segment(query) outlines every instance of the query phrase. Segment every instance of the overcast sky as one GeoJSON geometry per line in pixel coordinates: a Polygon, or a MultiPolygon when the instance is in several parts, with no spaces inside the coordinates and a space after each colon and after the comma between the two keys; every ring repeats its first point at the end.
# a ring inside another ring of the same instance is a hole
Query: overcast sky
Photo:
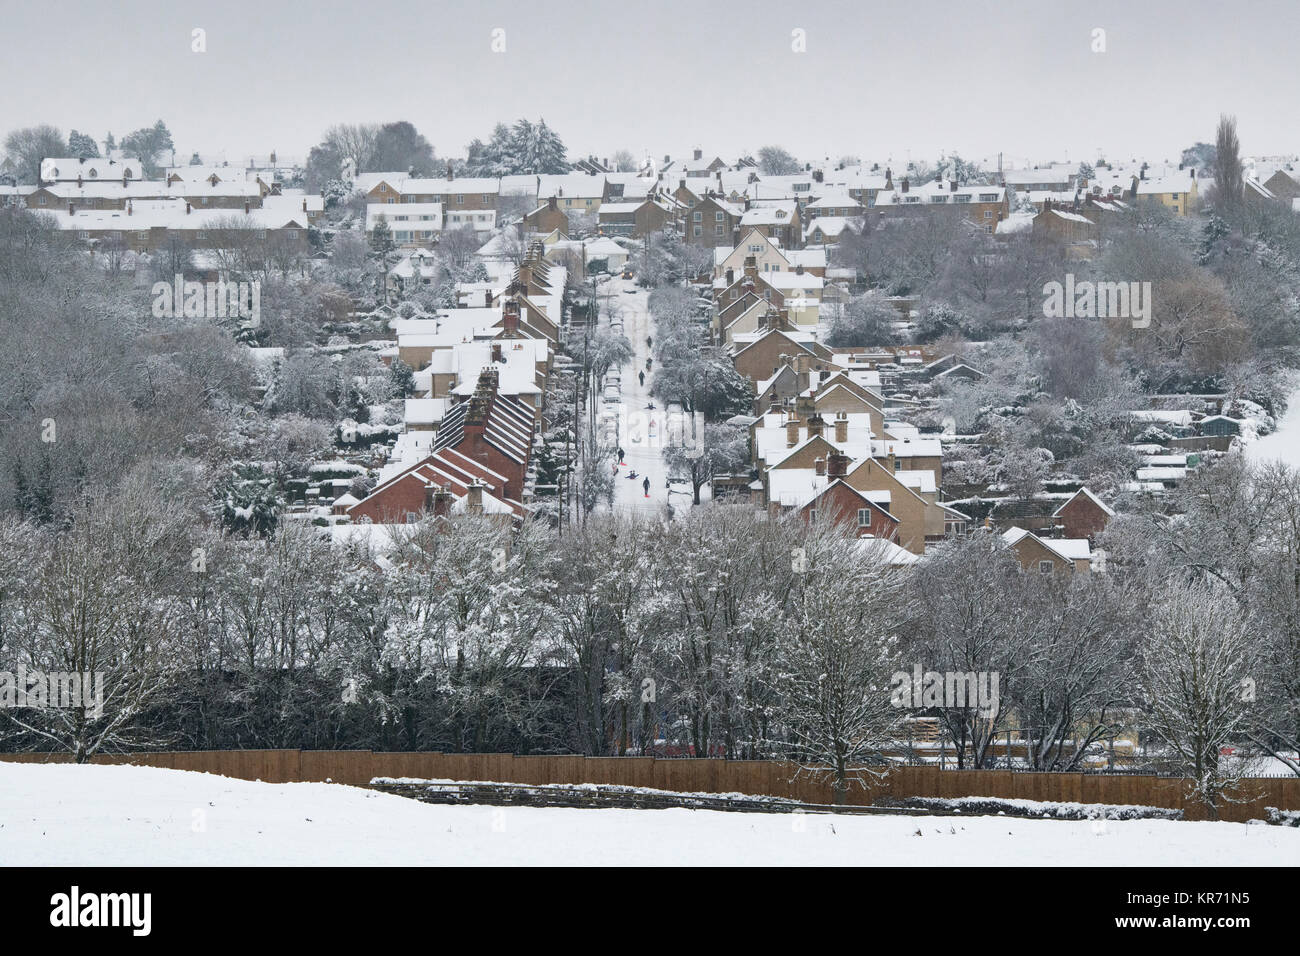
{"type": "Polygon", "coordinates": [[[1017,0],[882,4],[860,0],[651,0],[647,3],[382,0],[366,3],[243,0],[68,0],[56,5],[0,0],[0,28],[7,37],[0,63],[0,125],[7,129],[44,122],[102,137],[110,129],[117,137],[162,118],[172,131],[181,163],[196,149],[208,162],[270,152],[299,159],[333,122],[410,120],[446,156],[461,155],[473,136],[487,137],[495,121],[543,116],[574,153],[680,154],[696,145],[727,158],[776,142],[806,159],[853,154],[874,161],[932,160],[943,150],[978,159],[1004,153],[1008,166],[1057,159],[1173,159],[1195,140],[1211,140],[1219,113],[1237,114],[1244,155],[1286,154],[1300,149],[1299,0],[1097,2],[1017,0]],[[191,52],[192,29],[206,30],[206,53],[191,52]],[[492,30],[505,30],[505,53],[492,52],[492,30]],[[795,29],[806,31],[806,53],[792,50],[795,29]],[[1105,30],[1105,52],[1092,52],[1097,28],[1105,30]],[[884,9],[911,15],[894,20],[884,9]]]}

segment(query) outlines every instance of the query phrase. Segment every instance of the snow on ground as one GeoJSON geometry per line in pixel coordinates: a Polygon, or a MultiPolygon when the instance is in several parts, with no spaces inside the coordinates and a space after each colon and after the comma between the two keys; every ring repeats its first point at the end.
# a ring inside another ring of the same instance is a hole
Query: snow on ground
{"type": "Polygon", "coordinates": [[[1300,468],[1300,388],[1290,395],[1284,416],[1279,420],[1275,431],[1246,445],[1246,456],[1256,464],[1278,459],[1294,468],[1300,468]]]}
{"type": "Polygon", "coordinates": [[[142,767],[15,764],[0,762],[0,865],[842,865],[1294,865],[1300,858],[1300,830],[1273,826],[1159,821],[1052,821],[999,817],[868,817],[677,810],[614,810],[428,805],[403,797],[326,783],[266,784],[197,773],[142,767]]]}

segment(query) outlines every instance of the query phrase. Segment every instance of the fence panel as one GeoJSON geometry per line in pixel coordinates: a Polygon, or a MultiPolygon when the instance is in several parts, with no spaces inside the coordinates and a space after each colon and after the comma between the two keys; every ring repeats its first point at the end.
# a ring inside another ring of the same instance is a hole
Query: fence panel
{"type": "MultiPolygon", "coordinates": [[[[325,781],[362,786],[375,777],[495,781],[531,784],[599,783],[687,792],[731,792],[780,797],[820,804],[832,802],[829,777],[801,771],[796,764],[780,761],[729,761],[715,758],[589,757],[574,755],[449,754],[433,752],[251,750],[236,751],[168,752],[99,755],[91,762],[109,765],[130,764],[211,773],[236,778],[277,783],[325,781]]],[[[1204,819],[1204,808],[1187,797],[1185,781],[1175,778],[1141,775],[1018,772],[1009,770],[945,770],[933,765],[896,766],[884,780],[850,790],[849,803],[864,805],[886,798],[976,796],[1033,800],[1156,806],[1184,810],[1189,819],[1204,819]]],[[[1248,779],[1234,799],[1220,808],[1220,820],[1239,821],[1264,817],[1264,807],[1300,810],[1300,777],[1248,779]]],[[[0,761],[23,763],[69,763],[69,755],[61,753],[0,753],[0,761]]]]}

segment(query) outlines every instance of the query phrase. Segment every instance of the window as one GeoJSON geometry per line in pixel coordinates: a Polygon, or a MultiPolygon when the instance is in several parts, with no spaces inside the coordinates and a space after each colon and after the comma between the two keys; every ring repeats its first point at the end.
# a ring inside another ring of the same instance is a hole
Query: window
{"type": "Polygon", "coordinates": [[[702,227],[698,225],[693,227],[693,235],[697,237],[702,236],[702,227]]]}
{"type": "Polygon", "coordinates": [[[720,237],[724,235],[724,227],[721,223],[715,226],[715,235],[720,237]]]}
{"type": "Polygon", "coordinates": [[[693,215],[693,222],[702,222],[702,213],[697,211],[693,215]]]}
{"type": "Polygon", "coordinates": [[[490,194],[482,194],[482,202],[486,203],[490,201],[490,194]]]}
{"type": "Polygon", "coordinates": [[[954,197],[954,201],[957,203],[971,203],[971,196],[968,194],[959,194],[954,197]]]}
{"type": "Polygon", "coordinates": [[[724,213],[720,211],[715,213],[715,222],[724,222],[724,213]]]}
{"type": "Polygon", "coordinates": [[[1052,573],[1055,564],[1049,560],[1043,560],[1038,562],[1038,568],[1040,573],[1044,574],[1048,574],[1052,573]]]}
{"type": "Polygon", "coordinates": [[[999,202],[999,197],[997,193],[984,193],[979,195],[979,202],[999,202]]]}
{"type": "Polygon", "coordinates": [[[459,206],[464,203],[464,194],[458,194],[456,198],[456,202],[459,206]]]}
{"type": "Polygon", "coordinates": [[[992,218],[992,210],[983,210],[983,218],[988,219],[992,218]]]}
{"type": "Polygon", "coordinates": [[[387,192],[387,187],[386,183],[380,183],[379,188],[379,192],[387,192]]]}
{"type": "Polygon", "coordinates": [[[201,240],[206,239],[206,234],[202,231],[198,231],[196,234],[196,239],[201,240]]]}
{"type": "Polygon", "coordinates": [[[858,509],[858,523],[859,527],[868,527],[871,523],[871,512],[869,508],[864,508],[862,509],[858,509]]]}
{"type": "Polygon", "coordinates": [[[287,237],[290,239],[298,239],[298,234],[297,230],[289,230],[287,233],[287,237]]]}
{"type": "Polygon", "coordinates": [[[894,470],[896,473],[902,470],[902,463],[901,459],[896,458],[894,462],[894,470]]]}

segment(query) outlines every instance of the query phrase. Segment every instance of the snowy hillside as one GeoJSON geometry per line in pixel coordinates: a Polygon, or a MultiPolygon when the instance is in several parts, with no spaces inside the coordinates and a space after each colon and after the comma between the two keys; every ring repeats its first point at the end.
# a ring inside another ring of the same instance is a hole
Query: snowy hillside
{"type": "Polygon", "coordinates": [[[676,810],[588,810],[434,806],[399,797],[331,784],[270,785],[196,773],[135,767],[0,764],[0,864],[203,865],[895,865],[1146,865],[1157,859],[1169,865],[1293,865],[1300,856],[1300,830],[1224,823],[1181,823],[1160,821],[1060,822],[991,817],[839,817],[676,810]]]}

